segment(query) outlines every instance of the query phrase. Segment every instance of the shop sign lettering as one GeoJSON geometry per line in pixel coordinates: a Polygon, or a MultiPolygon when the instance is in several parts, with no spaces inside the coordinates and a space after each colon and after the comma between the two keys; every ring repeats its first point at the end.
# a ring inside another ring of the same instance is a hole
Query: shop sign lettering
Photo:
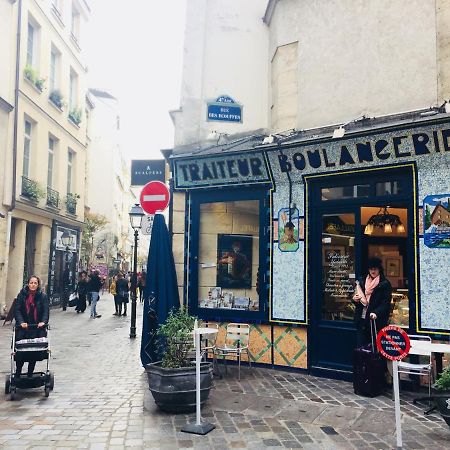
{"type": "Polygon", "coordinates": [[[196,188],[209,186],[241,184],[265,183],[270,181],[267,165],[262,152],[247,152],[244,154],[237,154],[211,157],[201,160],[193,158],[174,160],[175,176],[175,189],[183,189],[196,188]]]}
{"type": "Polygon", "coordinates": [[[407,131],[399,131],[387,134],[368,136],[361,139],[350,139],[336,140],[320,145],[304,145],[290,152],[278,155],[278,161],[281,172],[288,172],[295,171],[310,172],[314,169],[326,168],[335,169],[343,169],[364,163],[376,163],[396,160],[409,159],[419,156],[450,152],[450,128],[434,129],[422,127],[415,132],[407,131]]]}

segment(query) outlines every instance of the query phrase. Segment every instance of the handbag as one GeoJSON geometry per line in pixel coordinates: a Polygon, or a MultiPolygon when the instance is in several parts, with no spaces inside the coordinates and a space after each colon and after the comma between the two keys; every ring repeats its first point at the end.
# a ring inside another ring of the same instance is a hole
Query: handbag
{"type": "Polygon", "coordinates": [[[74,292],[69,295],[69,299],[68,303],[69,307],[73,307],[77,305],[78,301],[78,294],[75,292],[74,292]]]}

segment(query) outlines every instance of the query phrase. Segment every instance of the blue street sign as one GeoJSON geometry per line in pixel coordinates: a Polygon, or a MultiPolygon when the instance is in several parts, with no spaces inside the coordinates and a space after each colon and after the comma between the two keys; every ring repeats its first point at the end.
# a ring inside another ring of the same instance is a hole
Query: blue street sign
{"type": "Polygon", "coordinates": [[[220,96],[213,102],[209,102],[207,105],[207,121],[214,121],[231,122],[238,123],[242,122],[242,106],[234,101],[231,97],[227,96],[220,96]]]}

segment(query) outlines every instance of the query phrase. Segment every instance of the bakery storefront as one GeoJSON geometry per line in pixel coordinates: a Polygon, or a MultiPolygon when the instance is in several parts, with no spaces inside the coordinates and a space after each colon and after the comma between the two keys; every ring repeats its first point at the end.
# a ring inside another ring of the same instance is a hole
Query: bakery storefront
{"type": "Polygon", "coordinates": [[[412,333],[429,334],[433,339],[448,340],[450,330],[449,273],[450,252],[450,123],[447,117],[419,117],[388,125],[368,122],[365,127],[347,131],[343,138],[333,139],[329,131],[321,130],[313,137],[296,134],[293,139],[257,146],[246,151],[205,154],[200,157],[177,155],[173,157],[174,191],[185,192],[185,222],[184,299],[192,313],[205,320],[219,323],[223,334],[227,322],[243,322],[252,324],[250,348],[255,362],[275,366],[305,369],[316,374],[348,378],[351,374],[352,351],[356,343],[352,298],[356,279],[365,274],[367,259],[376,256],[382,260],[385,273],[393,287],[391,323],[400,325],[412,333]]]}

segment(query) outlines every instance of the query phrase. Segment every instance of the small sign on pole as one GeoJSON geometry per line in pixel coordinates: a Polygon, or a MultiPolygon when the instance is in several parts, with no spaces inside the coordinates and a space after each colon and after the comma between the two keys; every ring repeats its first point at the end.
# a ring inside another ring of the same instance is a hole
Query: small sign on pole
{"type": "Polygon", "coordinates": [[[153,225],[154,215],[146,215],[142,218],[141,227],[141,231],[142,235],[151,235],[152,227],[153,225]]]}
{"type": "Polygon", "coordinates": [[[205,435],[216,428],[213,424],[206,422],[202,422],[201,415],[201,393],[200,366],[201,362],[200,347],[200,331],[197,320],[195,320],[194,331],[194,338],[196,358],[196,420],[195,424],[191,423],[186,424],[180,431],[193,434],[205,435]]]}
{"type": "Polygon", "coordinates": [[[380,352],[385,358],[393,361],[393,381],[395,404],[396,437],[397,441],[397,448],[402,449],[401,415],[400,407],[399,388],[398,362],[408,355],[410,348],[410,340],[408,335],[401,327],[390,325],[378,331],[377,340],[377,347],[380,352]]]}

